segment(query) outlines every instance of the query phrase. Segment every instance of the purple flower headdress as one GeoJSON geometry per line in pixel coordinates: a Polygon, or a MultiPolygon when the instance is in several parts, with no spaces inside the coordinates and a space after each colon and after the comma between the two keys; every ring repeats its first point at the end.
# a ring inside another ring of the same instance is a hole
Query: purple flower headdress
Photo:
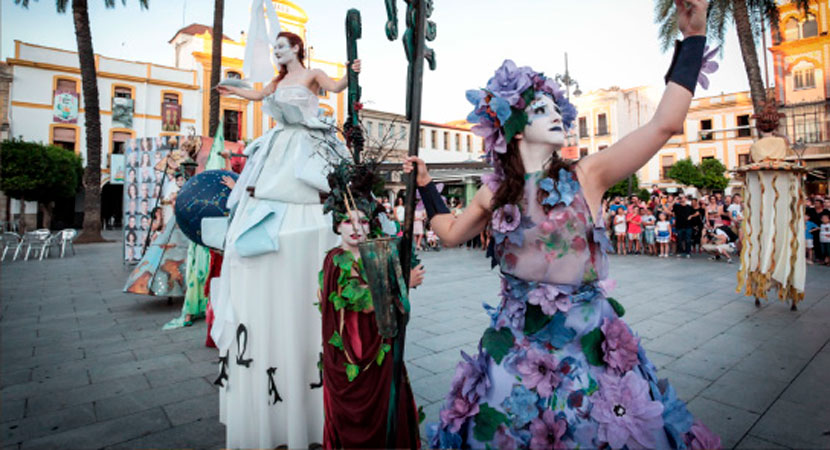
{"type": "Polygon", "coordinates": [[[485,160],[496,168],[496,177],[501,177],[501,170],[495,153],[506,153],[508,144],[516,134],[521,132],[528,123],[529,119],[524,109],[532,102],[536,94],[542,92],[550,95],[560,109],[563,123],[566,129],[570,129],[577,115],[576,108],[569,102],[564,91],[557,82],[528,67],[518,67],[513,61],[507,59],[488,82],[486,88],[466,91],[466,97],[474,106],[474,110],[467,116],[467,121],[476,124],[471,131],[484,139],[485,160]]]}

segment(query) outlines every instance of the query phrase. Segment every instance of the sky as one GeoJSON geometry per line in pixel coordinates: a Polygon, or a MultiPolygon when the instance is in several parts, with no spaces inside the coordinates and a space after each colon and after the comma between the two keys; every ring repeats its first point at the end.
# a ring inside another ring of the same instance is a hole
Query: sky
{"type": "MultiPolygon", "coordinates": [[[[464,119],[471,108],[463,96],[466,90],[483,86],[505,59],[513,59],[518,65],[527,65],[550,76],[565,72],[565,55],[567,51],[570,74],[584,92],[614,86],[625,88],[644,85],[661,85],[672,55],[659,50],[658,27],[654,22],[654,0],[436,0],[432,19],[437,25],[437,39],[429,44],[437,54],[437,71],[425,71],[422,118],[433,123],[464,119]]],[[[363,37],[357,44],[363,66],[360,81],[363,88],[363,103],[368,108],[403,114],[405,106],[406,60],[401,41],[389,42],[384,33],[386,15],[383,0],[292,0],[309,14],[308,34],[315,58],[343,62],[346,57],[344,21],[348,8],[358,8],[362,14],[363,37]]],[[[106,10],[103,0],[89,0],[94,52],[106,56],[169,65],[174,65],[174,50],[168,42],[181,27],[193,23],[212,24],[214,2],[210,0],[150,0],[149,10],[140,10],[137,0],[126,0],[128,5],[106,10]]],[[[54,0],[31,0],[28,10],[16,5],[14,0],[0,0],[0,31],[2,60],[14,56],[14,40],[67,49],[75,51],[75,39],[71,13],[57,14],[54,0]]],[[[730,29],[719,62],[722,68],[712,76],[709,90],[697,89],[698,97],[748,90],[748,84],[734,29],[730,29]]],[[[225,0],[224,33],[237,41],[249,22],[250,0],[225,0]]],[[[399,31],[405,29],[402,19],[406,3],[399,1],[399,31]]]]}

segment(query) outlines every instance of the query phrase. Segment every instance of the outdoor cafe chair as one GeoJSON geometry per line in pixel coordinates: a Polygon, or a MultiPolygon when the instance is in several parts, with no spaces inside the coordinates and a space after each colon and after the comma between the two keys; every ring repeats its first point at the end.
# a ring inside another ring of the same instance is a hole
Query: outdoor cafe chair
{"type": "Polygon", "coordinates": [[[68,246],[74,256],[75,253],[73,241],[77,234],[77,230],[69,228],[61,231],[57,234],[59,235],[57,245],[61,246],[60,247],[60,256],[62,259],[68,246]]]}
{"type": "Polygon", "coordinates": [[[2,235],[2,257],[0,257],[0,261],[4,261],[6,256],[10,250],[14,249],[15,253],[15,257],[22,241],[21,237],[17,234],[13,232],[4,232],[2,235]]]}
{"type": "Polygon", "coordinates": [[[30,255],[33,249],[37,255],[42,259],[44,250],[48,247],[48,241],[52,236],[48,229],[39,229],[31,232],[27,232],[24,236],[26,246],[26,250],[24,260],[28,261],[30,255]]]}

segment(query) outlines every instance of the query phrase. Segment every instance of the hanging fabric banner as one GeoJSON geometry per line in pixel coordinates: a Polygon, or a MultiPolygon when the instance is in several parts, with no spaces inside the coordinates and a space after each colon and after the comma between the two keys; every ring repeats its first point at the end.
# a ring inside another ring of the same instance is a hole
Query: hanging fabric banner
{"type": "Polygon", "coordinates": [[[162,106],[162,131],[167,132],[176,132],[180,131],[181,115],[181,105],[174,103],[164,103],[162,106]]]}
{"type": "Polygon", "coordinates": [[[54,93],[53,120],[54,122],[63,123],[77,123],[79,107],[79,96],[77,92],[65,90],[56,90],[54,93]]]}
{"type": "Polygon", "coordinates": [[[133,109],[134,101],[130,98],[114,97],[112,100],[112,121],[113,127],[118,127],[131,129],[133,126],[133,109]]]}
{"type": "Polygon", "coordinates": [[[125,155],[121,154],[110,154],[110,184],[124,184],[125,170],[125,155]]]}

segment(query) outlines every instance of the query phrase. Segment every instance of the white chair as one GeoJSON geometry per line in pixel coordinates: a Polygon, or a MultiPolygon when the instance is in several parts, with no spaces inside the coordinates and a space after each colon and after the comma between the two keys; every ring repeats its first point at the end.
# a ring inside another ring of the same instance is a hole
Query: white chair
{"type": "Polygon", "coordinates": [[[18,234],[11,232],[4,232],[2,235],[2,257],[0,257],[0,261],[4,261],[6,256],[9,251],[13,248],[15,249],[15,256],[16,258],[17,249],[20,244],[22,239],[18,234]]]}
{"type": "Polygon", "coordinates": [[[33,249],[37,255],[42,259],[44,250],[47,248],[48,241],[52,234],[46,229],[40,229],[32,232],[28,232],[24,235],[24,239],[26,242],[26,252],[24,258],[27,262],[33,249]]]}
{"type": "Polygon", "coordinates": [[[67,246],[71,249],[73,255],[75,255],[73,240],[77,235],[77,231],[74,229],[64,229],[58,233],[59,237],[58,240],[58,244],[60,247],[60,257],[63,258],[66,250],[67,246]]]}

